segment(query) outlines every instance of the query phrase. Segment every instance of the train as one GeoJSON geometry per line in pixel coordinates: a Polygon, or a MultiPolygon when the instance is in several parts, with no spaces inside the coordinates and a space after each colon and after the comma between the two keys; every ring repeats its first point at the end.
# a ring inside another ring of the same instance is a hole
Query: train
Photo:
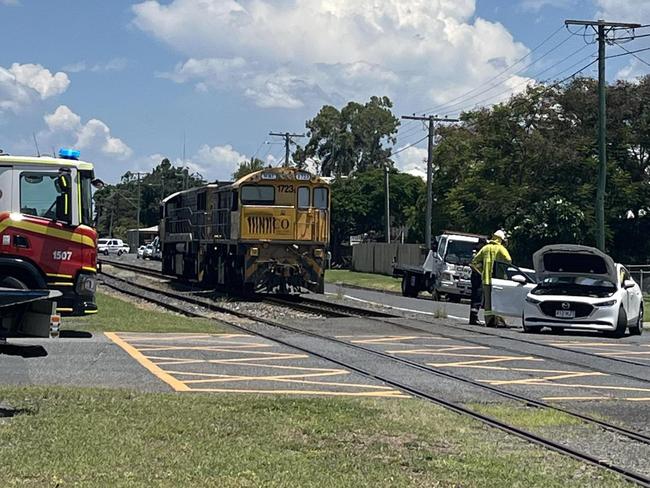
{"type": "Polygon", "coordinates": [[[212,286],[243,294],[263,292],[283,294],[309,292],[324,293],[324,273],[329,248],[330,228],[330,191],[328,181],[314,174],[297,168],[279,167],[264,169],[245,176],[234,182],[218,182],[178,192],[167,197],[161,202],[161,218],[159,229],[163,273],[206,286],[212,286]]]}
{"type": "Polygon", "coordinates": [[[93,164],[79,159],[80,155],[76,150],[62,149],[57,157],[45,157],[15,156],[0,152],[0,270],[0,287],[24,289],[48,289],[61,291],[62,295],[57,300],[56,312],[63,315],[82,316],[97,313],[97,306],[95,300],[97,265],[97,234],[93,224],[92,187],[101,187],[102,181],[95,179],[93,164]]]}

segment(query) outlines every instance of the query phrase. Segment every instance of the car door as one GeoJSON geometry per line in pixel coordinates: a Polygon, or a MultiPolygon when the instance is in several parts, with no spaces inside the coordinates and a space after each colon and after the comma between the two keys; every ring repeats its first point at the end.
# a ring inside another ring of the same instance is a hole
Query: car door
{"type": "Polygon", "coordinates": [[[622,281],[621,281],[620,285],[623,291],[623,301],[627,316],[630,321],[637,318],[640,308],[642,296],[638,287],[638,285],[629,288],[625,288],[624,285],[627,280],[633,280],[629,272],[626,268],[622,267],[619,275],[622,281]]]}
{"type": "Polygon", "coordinates": [[[492,300],[492,310],[498,315],[512,317],[521,317],[523,312],[524,302],[527,295],[536,285],[532,277],[517,267],[511,264],[500,262],[495,262],[493,271],[491,296],[492,300]],[[521,283],[513,280],[514,276],[522,276],[526,281],[521,283]]]}

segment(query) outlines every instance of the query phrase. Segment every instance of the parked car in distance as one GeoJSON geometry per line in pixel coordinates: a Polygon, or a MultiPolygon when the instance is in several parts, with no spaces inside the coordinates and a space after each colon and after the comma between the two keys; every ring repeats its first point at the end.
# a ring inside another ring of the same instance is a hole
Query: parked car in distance
{"type": "Polygon", "coordinates": [[[496,263],[492,283],[492,309],[499,315],[515,317],[521,317],[524,332],[537,332],[546,326],[556,331],[567,329],[587,329],[603,331],[615,337],[622,337],[628,328],[631,335],[640,335],[643,331],[643,297],[640,288],[625,267],[614,262],[610,256],[592,247],[573,245],[551,245],[538,250],[533,257],[536,279],[514,266],[503,263],[496,263]]]}
{"type": "Polygon", "coordinates": [[[98,239],[97,249],[98,253],[106,255],[112,254],[116,254],[120,256],[130,251],[130,247],[124,243],[121,239],[105,238],[98,239]]]}
{"type": "Polygon", "coordinates": [[[143,258],[147,258],[151,259],[153,256],[154,251],[154,247],[150,244],[148,244],[147,246],[146,244],[143,254],[143,258]]]}
{"type": "Polygon", "coordinates": [[[144,252],[146,248],[145,244],[138,247],[136,258],[138,259],[140,258],[144,258],[144,252]]]}

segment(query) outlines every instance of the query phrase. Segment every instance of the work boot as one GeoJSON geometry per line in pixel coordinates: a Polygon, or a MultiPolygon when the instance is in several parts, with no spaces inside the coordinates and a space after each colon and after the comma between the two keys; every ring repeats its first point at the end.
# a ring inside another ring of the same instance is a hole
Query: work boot
{"type": "Polygon", "coordinates": [[[474,325],[481,326],[485,325],[479,320],[478,312],[476,311],[470,311],[469,324],[470,325],[474,325]]]}
{"type": "Polygon", "coordinates": [[[499,328],[507,328],[507,324],[504,319],[500,316],[495,316],[495,326],[499,328]]]}

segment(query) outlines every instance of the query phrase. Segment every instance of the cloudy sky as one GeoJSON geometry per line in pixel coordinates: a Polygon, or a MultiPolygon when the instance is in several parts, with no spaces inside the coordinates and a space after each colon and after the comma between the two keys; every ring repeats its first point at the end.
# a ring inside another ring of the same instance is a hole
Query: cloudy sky
{"type": "MultiPolygon", "coordinates": [[[[95,162],[98,176],[114,182],[127,170],[147,171],[165,156],[181,162],[185,140],[185,164],[210,179],[227,179],[240,160],[256,155],[276,165],[283,156],[283,147],[267,135],[269,131],[304,131],[305,120],[314,116],[323,104],[343,105],[350,100],[364,101],[373,95],[387,95],[394,101],[396,114],[427,113],[454,116],[464,109],[495,103],[532,82],[562,79],[590,63],[596,50],[592,38],[576,27],[571,34],[563,26],[564,19],[595,19],[650,24],[650,0],[212,0],[84,1],[0,0],[2,50],[0,54],[0,148],[13,154],[35,154],[34,134],[43,154],[63,146],[80,148],[83,158],[95,162]]],[[[412,145],[395,156],[399,167],[417,174],[422,170],[424,128],[416,122],[405,122],[400,130],[396,150],[412,145]]],[[[650,51],[608,60],[608,79],[633,79],[650,71],[650,51]]],[[[650,47],[650,36],[623,45],[628,51],[650,47]]],[[[610,46],[607,54],[624,54],[620,47],[610,46]]],[[[595,64],[583,72],[595,77],[595,64]]],[[[637,30],[637,34],[650,34],[650,27],[637,30]]]]}

